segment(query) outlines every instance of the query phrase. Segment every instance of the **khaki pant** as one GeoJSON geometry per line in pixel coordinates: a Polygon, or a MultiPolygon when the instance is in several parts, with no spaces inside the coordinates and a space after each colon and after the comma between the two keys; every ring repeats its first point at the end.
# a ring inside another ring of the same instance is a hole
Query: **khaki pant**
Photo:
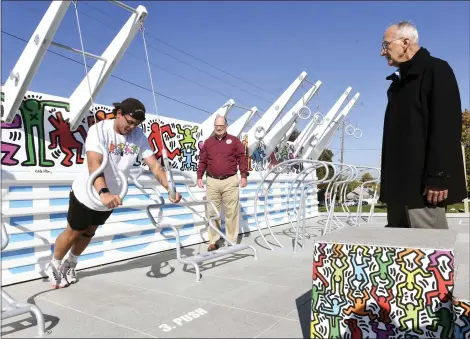
{"type": "MultiPolygon", "coordinates": [[[[221,203],[223,203],[225,214],[225,226],[227,238],[235,244],[239,233],[240,215],[239,184],[237,174],[224,180],[220,180],[209,177],[207,177],[207,192],[206,190],[207,200],[213,202],[220,214],[221,208],[221,203]]],[[[210,227],[208,232],[210,244],[215,244],[220,239],[220,235],[210,227]]],[[[215,214],[211,205],[208,205],[206,214],[208,218],[213,217],[215,214]]],[[[216,219],[215,223],[220,231],[221,228],[220,221],[216,219]]]]}
{"type": "Polygon", "coordinates": [[[443,207],[431,206],[422,208],[410,209],[404,206],[391,205],[387,204],[387,211],[388,225],[385,227],[402,228],[416,228],[439,229],[449,229],[446,216],[446,209],[443,207]]]}

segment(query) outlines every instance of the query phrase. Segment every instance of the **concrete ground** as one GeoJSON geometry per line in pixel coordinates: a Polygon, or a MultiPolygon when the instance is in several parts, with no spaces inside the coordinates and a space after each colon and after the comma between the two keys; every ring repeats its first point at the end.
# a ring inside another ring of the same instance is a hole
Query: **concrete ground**
{"type": "MultiPolygon", "coordinates": [[[[52,331],[47,337],[159,337],[163,338],[178,337],[205,338],[214,337],[287,338],[309,338],[312,259],[312,241],[307,238],[305,248],[297,253],[292,252],[293,234],[290,230],[290,225],[282,225],[272,229],[285,248],[273,252],[268,249],[258,232],[244,235],[240,241],[253,244],[258,252],[259,260],[254,260],[249,250],[214,260],[201,266],[202,280],[195,283],[195,274],[191,267],[186,268],[175,259],[175,250],[80,271],[78,283],[60,290],[52,290],[48,281],[37,280],[8,286],[4,289],[18,301],[26,301],[40,307],[44,314],[46,322],[46,329],[52,331]]],[[[6,338],[32,337],[37,334],[36,320],[31,314],[23,314],[2,321],[1,336],[6,338]]],[[[320,236],[325,217],[321,216],[307,220],[307,231],[314,236],[320,236]]],[[[182,249],[182,254],[206,251],[207,243],[182,249]]],[[[385,217],[374,218],[374,225],[382,228],[385,224],[385,217]]],[[[273,244],[272,238],[268,236],[268,240],[273,244]]]]}

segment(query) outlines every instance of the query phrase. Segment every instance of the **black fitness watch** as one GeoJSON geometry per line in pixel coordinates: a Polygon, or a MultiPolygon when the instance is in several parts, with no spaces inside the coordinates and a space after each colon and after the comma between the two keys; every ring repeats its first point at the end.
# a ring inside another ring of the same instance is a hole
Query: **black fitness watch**
{"type": "Polygon", "coordinates": [[[105,187],[105,188],[100,189],[98,193],[100,195],[103,193],[108,193],[110,192],[108,188],[105,187]]]}

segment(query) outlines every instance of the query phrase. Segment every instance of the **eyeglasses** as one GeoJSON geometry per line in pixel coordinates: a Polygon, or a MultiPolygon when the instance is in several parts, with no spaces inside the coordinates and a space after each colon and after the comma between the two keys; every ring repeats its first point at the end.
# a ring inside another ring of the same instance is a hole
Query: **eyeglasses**
{"type": "Polygon", "coordinates": [[[403,37],[402,37],[389,41],[383,41],[381,45],[383,50],[389,49],[388,48],[389,46],[392,42],[403,39],[403,37]]]}
{"type": "Polygon", "coordinates": [[[225,125],[213,125],[217,128],[224,128],[227,126],[225,125]]]}
{"type": "Polygon", "coordinates": [[[128,120],[126,116],[127,115],[123,115],[123,116],[127,123],[131,126],[135,126],[135,127],[141,124],[143,122],[137,121],[138,122],[130,121],[128,120]]]}

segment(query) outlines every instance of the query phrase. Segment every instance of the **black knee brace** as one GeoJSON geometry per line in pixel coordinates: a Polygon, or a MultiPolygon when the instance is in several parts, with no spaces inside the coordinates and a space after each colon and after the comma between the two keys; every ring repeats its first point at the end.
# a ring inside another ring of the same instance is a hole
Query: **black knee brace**
{"type": "Polygon", "coordinates": [[[86,230],[85,232],[81,234],[82,236],[88,238],[92,238],[95,234],[96,233],[90,234],[88,234],[86,230]]]}

